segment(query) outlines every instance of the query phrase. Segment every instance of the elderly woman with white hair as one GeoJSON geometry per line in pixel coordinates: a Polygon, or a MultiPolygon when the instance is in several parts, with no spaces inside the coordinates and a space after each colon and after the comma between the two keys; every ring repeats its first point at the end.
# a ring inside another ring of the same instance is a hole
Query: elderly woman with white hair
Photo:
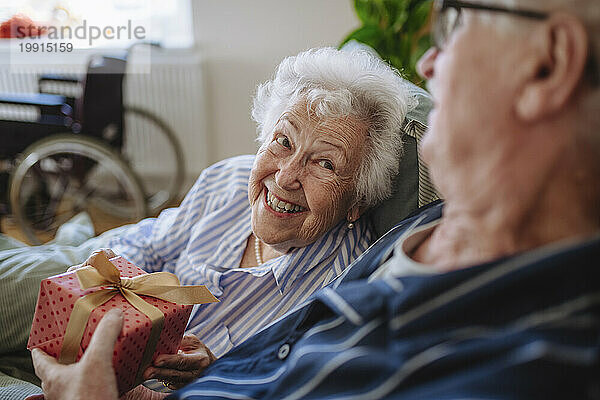
{"type": "Polygon", "coordinates": [[[168,271],[177,275],[183,284],[205,284],[221,302],[197,306],[193,312],[179,354],[159,356],[145,372],[144,377],[167,381],[171,388],[180,387],[194,379],[211,362],[305,300],[313,293],[333,280],[371,244],[370,224],[360,216],[368,209],[389,196],[402,148],[400,130],[406,112],[412,106],[407,85],[395,71],[375,56],[365,51],[340,51],[330,47],[305,51],[282,61],[273,80],[258,86],[252,115],[258,125],[259,150],[255,156],[239,156],[217,163],[204,171],[179,207],[163,211],[158,218],[147,219],[129,227],[107,243],[107,253],[121,255],[149,272],[168,271]]]}

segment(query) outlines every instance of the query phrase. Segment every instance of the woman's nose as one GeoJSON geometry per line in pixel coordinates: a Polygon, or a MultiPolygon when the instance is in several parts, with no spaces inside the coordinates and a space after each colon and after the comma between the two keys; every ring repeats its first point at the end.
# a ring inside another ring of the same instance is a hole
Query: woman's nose
{"type": "Polygon", "coordinates": [[[285,190],[291,191],[300,189],[301,185],[299,178],[301,171],[302,166],[297,162],[292,161],[284,164],[280,166],[279,170],[275,174],[275,181],[279,187],[285,190]]]}
{"type": "Polygon", "coordinates": [[[425,79],[429,79],[433,78],[435,72],[434,69],[434,64],[437,57],[439,53],[439,51],[436,47],[432,47],[426,51],[420,59],[417,64],[417,71],[421,77],[425,79]]]}

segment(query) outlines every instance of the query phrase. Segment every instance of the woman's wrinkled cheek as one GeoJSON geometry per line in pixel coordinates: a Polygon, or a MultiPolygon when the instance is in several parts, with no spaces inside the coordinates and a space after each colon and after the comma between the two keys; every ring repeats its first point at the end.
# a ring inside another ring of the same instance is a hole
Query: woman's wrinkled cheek
{"type": "Polygon", "coordinates": [[[268,152],[266,152],[266,148],[263,145],[258,151],[251,172],[249,180],[248,191],[248,198],[251,205],[254,205],[255,202],[259,200],[260,195],[262,191],[262,181],[267,174],[268,169],[267,167],[269,163],[268,156],[268,152]]]}
{"type": "Polygon", "coordinates": [[[261,194],[262,185],[260,181],[253,175],[251,175],[249,180],[248,193],[248,199],[250,204],[253,205],[259,200],[260,192],[261,194]]]}
{"type": "Polygon", "coordinates": [[[331,182],[331,183],[315,193],[317,197],[314,202],[315,206],[313,210],[313,217],[307,220],[299,232],[299,236],[305,238],[315,238],[320,236],[329,230],[343,219],[349,205],[349,194],[344,185],[339,182],[331,182]]]}

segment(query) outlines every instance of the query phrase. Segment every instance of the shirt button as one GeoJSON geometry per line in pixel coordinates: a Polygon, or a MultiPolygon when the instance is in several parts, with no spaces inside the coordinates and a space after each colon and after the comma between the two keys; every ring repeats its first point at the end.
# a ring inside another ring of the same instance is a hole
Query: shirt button
{"type": "Polygon", "coordinates": [[[290,345],[286,343],[287,344],[284,344],[279,348],[277,356],[280,360],[284,360],[288,355],[290,350],[290,345]]]}

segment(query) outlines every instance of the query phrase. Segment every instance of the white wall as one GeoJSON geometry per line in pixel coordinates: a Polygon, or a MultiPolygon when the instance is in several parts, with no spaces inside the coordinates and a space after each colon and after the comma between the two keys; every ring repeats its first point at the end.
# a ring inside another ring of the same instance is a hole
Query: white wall
{"type": "Polygon", "coordinates": [[[254,140],[256,129],[250,115],[252,97],[258,84],[270,78],[281,60],[308,48],[320,46],[337,46],[344,37],[360,24],[353,11],[352,0],[192,0],[196,45],[202,57],[207,100],[205,104],[207,119],[205,126],[208,130],[208,165],[225,158],[240,154],[254,153],[257,147],[254,140]]]}

